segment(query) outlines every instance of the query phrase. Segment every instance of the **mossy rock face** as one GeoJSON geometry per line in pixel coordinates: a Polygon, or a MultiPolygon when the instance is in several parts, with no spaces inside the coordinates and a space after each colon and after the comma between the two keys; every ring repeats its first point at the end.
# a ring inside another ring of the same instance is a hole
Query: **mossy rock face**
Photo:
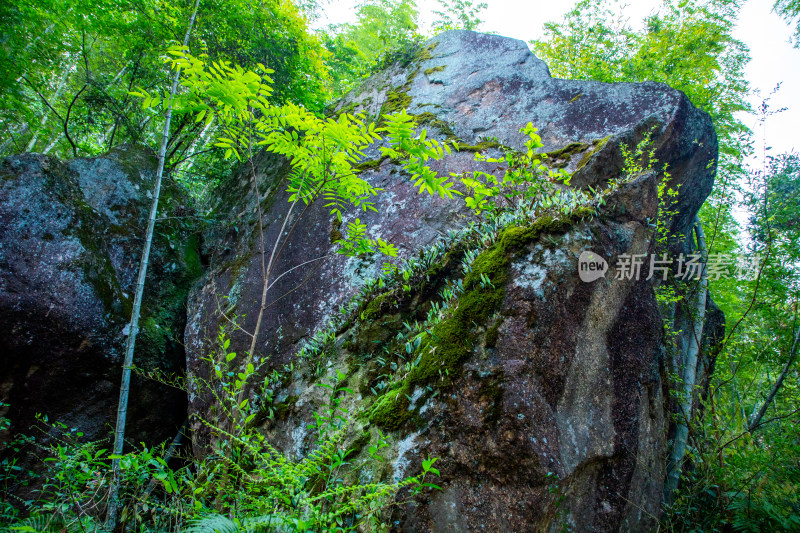
{"type": "Polygon", "coordinates": [[[410,390],[407,385],[403,385],[384,394],[375,402],[368,415],[370,422],[384,428],[391,430],[399,429],[409,418],[411,414],[408,409],[409,405],[408,395],[410,390]]]}
{"type": "MultiPolygon", "coordinates": [[[[521,251],[544,235],[551,238],[568,230],[588,214],[581,210],[573,216],[560,218],[543,217],[526,227],[509,227],[500,232],[496,243],[475,258],[470,271],[463,279],[464,292],[459,296],[453,313],[431,328],[430,340],[407,358],[414,361],[413,367],[384,392],[379,392],[368,412],[370,422],[382,428],[395,430],[418,423],[420,409],[434,391],[446,391],[461,376],[463,363],[473,356],[480,344],[494,348],[504,318],[495,319],[493,326],[491,318],[501,307],[505,298],[511,262],[521,251]],[[414,406],[409,400],[411,392],[428,390],[417,397],[414,406]]],[[[464,249],[458,244],[448,252],[442,261],[429,269],[424,283],[413,284],[412,291],[387,291],[366,301],[359,310],[356,331],[345,344],[346,349],[363,359],[370,360],[370,354],[401,352],[405,349],[405,341],[396,342],[393,338],[409,323],[425,315],[419,311],[429,309],[429,300],[450,276],[457,275],[454,265],[463,257],[464,249]]],[[[386,374],[381,378],[376,365],[368,363],[366,373],[356,388],[368,397],[374,394],[379,381],[386,379],[386,374]]]]}
{"type": "Polygon", "coordinates": [[[443,66],[436,66],[438,67],[433,67],[426,69],[425,69],[424,73],[427,77],[434,73],[443,71],[446,68],[443,66]]]}
{"type": "Polygon", "coordinates": [[[445,136],[446,140],[451,141],[456,140],[457,138],[450,124],[438,118],[434,113],[428,112],[424,112],[419,114],[415,115],[415,119],[420,126],[427,129],[429,126],[438,129],[441,134],[445,136]]]}
{"type": "Polygon", "coordinates": [[[386,93],[386,100],[382,109],[382,115],[392,114],[404,110],[408,108],[412,100],[410,96],[400,88],[386,93]]]}
{"type": "MultiPolygon", "coordinates": [[[[421,258],[445,236],[475,220],[462,201],[417,194],[399,161],[384,159],[378,144],[366,148],[356,168],[360,177],[383,190],[374,200],[377,211],[354,209],[343,213],[342,227],[331,223],[330,209],[321,202],[293,212],[280,184],[287,166],[266,155],[257,160],[255,185],[244,171],[220,188],[219,224],[205,233],[206,255],[213,257],[210,274],[191,293],[187,334],[191,374],[202,378],[210,370],[198,356],[210,350],[221,326],[228,327],[233,352],[247,351],[261,300],[261,239],[269,246],[280,241],[284,220],[294,229],[281,254],[256,350],[265,374],[289,368],[279,394],[300,396],[287,417],[268,425],[269,438],[288,453],[299,454],[313,447],[312,414],[326,400],[315,384],[341,370],[351,394],[341,396],[343,409],[355,419],[346,440],[362,450],[352,458],[367,480],[376,482],[416,474],[426,456],[440,457],[443,490],[432,497],[398,494],[397,502],[406,502],[393,519],[398,530],[558,530],[560,509],[568,509],[572,529],[589,531],[650,530],[646,517],[660,513],[660,471],[669,432],[667,386],[662,382],[660,318],[654,312],[652,286],[607,277],[590,284],[580,282],[575,265],[581,249],[592,249],[613,265],[621,253],[647,253],[647,223],[656,215],[652,194],[653,176],[638,177],[601,208],[576,208],[569,216],[545,215],[513,227],[494,228],[489,238],[462,243],[465,248],[442,251],[407,279],[389,276],[356,300],[366,279],[380,275],[385,257],[341,257],[334,245],[357,216],[372,238],[380,237],[399,246],[397,262],[421,258]],[[460,281],[464,290],[429,324],[428,312],[443,301],[442,289],[460,281]],[[375,467],[367,458],[381,431],[386,436],[385,463],[375,467]],[[323,338],[327,344],[307,360],[296,357],[306,342],[323,338]],[[420,322],[431,331],[420,346],[411,344],[408,331],[420,322]],[[459,265],[467,252],[478,254],[467,275],[459,265]],[[555,484],[565,499],[559,508],[552,490],[555,484]],[[641,465],[654,465],[654,474],[642,471],[641,465]],[[229,325],[234,317],[244,332],[229,325]],[[261,229],[256,206],[262,206],[261,229]]],[[[525,149],[526,136],[519,131],[529,122],[538,128],[549,165],[572,174],[571,187],[601,191],[622,172],[621,144],[633,147],[650,130],[659,163],[669,165],[673,187],[681,184],[672,230],[684,231],[712,186],[717,144],[709,117],[693,108],[683,95],[660,84],[603,84],[551,78],[546,65],[531,55],[525,43],[493,35],[456,31],[440,34],[421,49],[371,77],[334,106],[334,111],[362,112],[379,123],[387,113],[404,109],[432,138],[458,149],[430,166],[441,176],[474,172],[501,172],[500,165],[474,160],[477,152],[490,156],[525,149]]],[[[189,411],[202,414],[214,408],[214,399],[197,394],[189,411]]]]}
{"type": "Polygon", "coordinates": [[[362,172],[374,170],[378,169],[388,158],[388,156],[384,156],[379,159],[375,159],[371,160],[363,161],[355,165],[354,169],[358,172],[362,172]]]}
{"type": "Polygon", "coordinates": [[[478,329],[486,328],[493,313],[499,310],[506,295],[506,286],[509,280],[509,269],[511,261],[520,250],[543,234],[562,233],[572,226],[573,220],[568,217],[561,219],[543,217],[527,227],[509,227],[502,231],[494,245],[476,257],[472,264],[472,269],[463,279],[464,293],[458,297],[458,304],[452,315],[435,326],[432,331],[434,340],[427,349],[423,349],[419,364],[406,377],[409,384],[423,384],[431,380],[448,383],[461,372],[460,364],[473,353],[478,336],[478,329]]]}
{"type": "MultiPolygon", "coordinates": [[[[76,427],[92,440],[102,439],[113,415],[119,392],[114,384],[119,382],[135,288],[156,171],[156,158],[148,148],[125,144],[100,157],[75,159],[67,162],[41,155],[29,154],[7,158],[0,169],[0,246],[3,266],[0,270],[0,349],[4,356],[2,382],[10,384],[12,430],[28,430],[37,411],[76,427]]],[[[188,200],[172,180],[163,180],[155,235],[153,239],[133,364],[145,373],[182,374],[186,362],[182,344],[187,296],[191,284],[204,272],[199,232],[188,200]]],[[[129,412],[129,439],[155,444],[173,437],[185,415],[186,398],[180,391],[135,376],[129,412]]]]}
{"type": "Polygon", "coordinates": [[[461,142],[457,142],[456,146],[459,151],[470,152],[483,152],[489,149],[502,147],[502,145],[495,141],[482,141],[475,144],[469,144],[461,142]]]}
{"type": "Polygon", "coordinates": [[[589,144],[583,143],[573,142],[562,148],[544,153],[543,158],[546,164],[553,168],[566,168],[572,160],[572,157],[584,152],[589,148],[589,144]]]}

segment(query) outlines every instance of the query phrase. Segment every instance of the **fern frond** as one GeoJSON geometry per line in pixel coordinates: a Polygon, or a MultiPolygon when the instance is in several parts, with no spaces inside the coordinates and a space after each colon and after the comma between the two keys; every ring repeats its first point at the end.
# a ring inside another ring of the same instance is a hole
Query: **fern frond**
{"type": "Polygon", "coordinates": [[[29,517],[10,527],[11,531],[46,533],[57,533],[63,531],[63,521],[54,515],[36,514],[29,517]]]}
{"type": "Polygon", "coordinates": [[[223,515],[217,514],[211,514],[201,518],[190,521],[189,525],[183,531],[183,533],[239,533],[239,528],[235,523],[223,515]]]}
{"type": "Polygon", "coordinates": [[[273,531],[278,526],[285,524],[285,519],[280,515],[274,514],[260,516],[247,518],[243,520],[243,527],[247,533],[256,533],[264,531],[273,531]]]}

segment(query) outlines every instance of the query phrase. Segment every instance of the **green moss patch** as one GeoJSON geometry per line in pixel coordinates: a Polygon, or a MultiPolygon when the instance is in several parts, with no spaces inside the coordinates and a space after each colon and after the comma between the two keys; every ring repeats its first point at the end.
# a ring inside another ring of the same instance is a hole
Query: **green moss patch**
{"type": "Polygon", "coordinates": [[[502,146],[500,143],[493,141],[482,141],[482,142],[472,145],[460,142],[456,143],[459,151],[472,152],[482,152],[488,149],[495,148],[499,148],[502,146]]]}
{"type": "Polygon", "coordinates": [[[437,128],[442,134],[446,136],[448,141],[456,140],[457,138],[455,133],[447,122],[440,119],[434,114],[430,112],[425,112],[414,116],[416,121],[421,126],[431,126],[437,128]]]}
{"type": "Polygon", "coordinates": [[[491,315],[499,309],[505,296],[505,287],[509,280],[509,272],[511,260],[517,251],[544,232],[564,232],[570,225],[570,221],[545,216],[526,227],[509,227],[501,232],[497,242],[474,260],[471,272],[463,279],[464,290],[452,315],[435,326],[432,331],[434,340],[432,344],[424,349],[420,362],[408,375],[409,383],[422,383],[432,379],[441,379],[447,382],[458,373],[458,367],[473,351],[477,329],[488,323],[491,315]]]}
{"type": "Polygon", "coordinates": [[[413,56],[409,64],[404,67],[410,69],[404,85],[397,87],[386,93],[386,99],[378,115],[380,116],[391,114],[408,108],[412,102],[412,98],[408,93],[412,82],[419,72],[419,64],[425,61],[433,58],[433,52],[439,43],[432,43],[425,47],[420,48],[413,56]],[[413,69],[410,65],[416,65],[413,69]]]}
{"type": "Polygon", "coordinates": [[[411,96],[407,94],[407,88],[401,87],[387,93],[385,103],[384,103],[380,113],[382,115],[386,115],[401,111],[408,108],[407,107],[411,104],[412,100],[411,96]]]}
{"type": "Polygon", "coordinates": [[[388,159],[388,156],[384,156],[379,159],[368,160],[361,162],[353,167],[356,172],[361,172],[375,170],[381,166],[384,161],[388,159]]]}
{"type": "Polygon", "coordinates": [[[424,71],[425,76],[429,76],[432,74],[445,70],[445,66],[437,66],[435,67],[429,68],[424,71]]]}
{"type": "Polygon", "coordinates": [[[332,223],[332,227],[329,238],[330,243],[333,244],[342,239],[341,227],[342,223],[337,217],[332,223]]]}
{"type": "Polygon", "coordinates": [[[494,348],[496,344],[499,334],[499,329],[504,321],[504,317],[499,318],[501,319],[496,320],[494,324],[488,329],[484,337],[484,345],[488,348],[494,348]]]}
{"type": "Polygon", "coordinates": [[[579,154],[588,149],[590,145],[585,143],[572,142],[563,148],[542,154],[545,158],[545,160],[552,168],[565,168],[571,161],[572,156],[579,154]]]}
{"type": "Polygon", "coordinates": [[[338,111],[337,116],[339,116],[343,114],[353,114],[356,108],[357,104],[356,102],[351,102],[351,103],[344,107],[340,110],[338,111]]]}
{"type": "Polygon", "coordinates": [[[392,305],[391,299],[393,298],[393,293],[384,293],[371,300],[361,313],[361,319],[365,321],[370,321],[380,316],[383,307],[392,305]]]}
{"type": "Polygon", "coordinates": [[[611,136],[607,136],[607,137],[593,141],[592,145],[592,149],[585,154],[584,155],[579,162],[576,170],[579,170],[584,167],[593,156],[602,149],[605,144],[607,143],[611,136]]]}
{"type": "Polygon", "coordinates": [[[421,48],[414,56],[413,62],[421,63],[421,62],[433,59],[433,53],[439,43],[435,42],[421,48]]]}
{"type": "Polygon", "coordinates": [[[373,405],[369,412],[368,417],[370,422],[380,426],[391,430],[395,430],[402,426],[411,416],[408,397],[409,393],[409,385],[404,382],[396,388],[379,397],[373,405]]]}

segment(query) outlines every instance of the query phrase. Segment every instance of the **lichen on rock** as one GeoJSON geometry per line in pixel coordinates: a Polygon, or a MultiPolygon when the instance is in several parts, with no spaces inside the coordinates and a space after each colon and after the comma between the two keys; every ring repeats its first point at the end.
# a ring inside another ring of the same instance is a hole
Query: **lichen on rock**
{"type": "MultiPolygon", "coordinates": [[[[333,253],[335,228],[324,206],[312,204],[299,220],[276,265],[276,273],[287,273],[275,283],[258,345],[264,374],[289,368],[276,393],[299,398],[288,411],[263,425],[273,443],[292,454],[311,445],[307,429],[320,398],[314,384],[339,370],[354,393],[343,396],[341,406],[355,418],[347,442],[357,443],[353,464],[369,465],[369,446],[382,430],[388,444],[381,452],[391,466],[372,467],[364,475],[374,481],[418,472],[423,457],[439,457],[442,491],[426,495],[398,494],[397,530],[556,530],[563,526],[582,531],[648,530],[660,512],[670,407],[664,362],[663,318],[657,305],[652,281],[606,277],[587,284],[578,277],[577,258],[583,250],[593,250],[612,264],[623,254],[653,252],[652,221],[657,214],[659,172],[642,173],[620,183],[603,206],[585,206],[566,213],[554,209],[478,235],[466,231],[474,216],[461,202],[416,194],[396,161],[384,159],[377,144],[366,149],[360,175],[384,192],[375,199],[376,213],[343,212],[343,224],[358,216],[371,232],[399,246],[398,264],[410,274],[381,274],[385,258],[349,258],[333,253]],[[560,511],[550,490],[555,475],[563,495],[560,511]],[[303,348],[324,337],[315,350],[303,348]]],[[[455,143],[459,149],[431,166],[440,174],[499,171],[492,164],[475,160],[475,152],[524,149],[526,123],[537,126],[550,164],[572,174],[571,187],[601,191],[620,178],[625,163],[620,145],[634,146],[648,133],[659,167],[669,166],[669,188],[678,189],[675,215],[666,222],[671,233],[685,235],[714,181],[717,140],[708,116],[693,107],[683,94],[660,84],[608,84],[554,79],[522,41],[464,31],[449,31],[434,38],[408,63],[389,65],[335,105],[333,112],[362,111],[373,118],[404,108],[437,140],[455,143]]],[[[208,370],[195,354],[207,352],[225,320],[217,302],[227,301],[226,315],[240,317],[243,331],[252,331],[262,283],[257,238],[273,244],[288,210],[288,196],[280,186],[285,166],[266,155],[257,163],[259,188],[272,199],[263,219],[264,234],[239,220],[254,213],[251,185],[242,174],[231,178],[218,214],[222,224],[204,235],[206,250],[215,259],[203,279],[192,290],[186,334],[191,375],[203,376],[208,370]]],[[[213,398],[196,396],[189,410],[202,414],[213,407],[213,398]]],[[[251,339],[231,330],[231,350],[243,352],[251,339]]]]}

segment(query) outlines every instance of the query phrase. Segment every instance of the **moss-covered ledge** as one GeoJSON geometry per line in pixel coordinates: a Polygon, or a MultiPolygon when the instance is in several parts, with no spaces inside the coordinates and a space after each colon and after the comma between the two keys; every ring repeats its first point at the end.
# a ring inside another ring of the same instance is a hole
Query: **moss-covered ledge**
{"type": "MultiPolygon", "coordinates": [[[[458,302],[451,314],[432,328],[432,341],[420,347],[417,364],[401,379],[392,384],[385,393],[379,395],[364,413],[370,423],[392,430],[398,429],[415,418],[415,410],[411,405],[411,395],[418,386],[426,390],[414,405],[420,406],[438,389],[448,387],[461,372],[461,366],[475,350],[483,336],[488,343],[489,332],[498,328],[503,319],[491,320],[501,308],[506,292],[512,260],[530,243],[545,235],[562,234],[583,219],[594,216],[594,211],[589,208],[579,208],[572,215],[559,217],[544,216],[525,226],[510,226],[500,232],[496,241],[473,260],[471,271],[463,278],[463,292],[458,298],[458,302]]],[[[380,304],[370,307],[369,319],[375,320],[380,304]]]]}

